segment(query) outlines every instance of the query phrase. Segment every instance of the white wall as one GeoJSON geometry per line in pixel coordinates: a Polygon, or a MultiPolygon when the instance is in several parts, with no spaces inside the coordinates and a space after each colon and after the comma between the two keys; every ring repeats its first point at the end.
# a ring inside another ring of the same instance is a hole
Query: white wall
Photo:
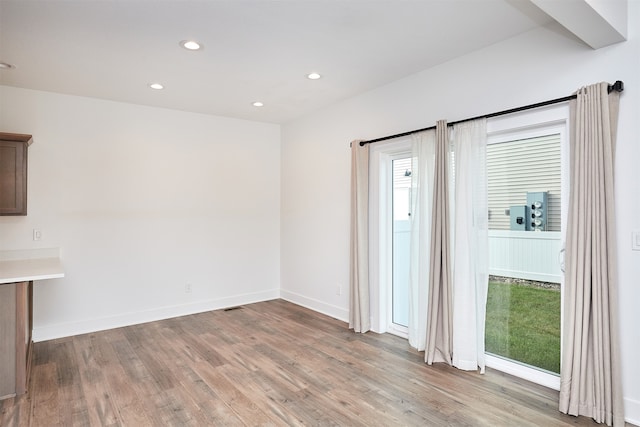
{"type": "Polygon", "coordinates": [[[557,26],[532,31],[369,92],[285,125],[282,130],[282,204],[281,295],[285,298],[342,319],[348,318],[348,283],[350,140],[373,138],[432,125],[439,119],[457,120],[568,95],[581,86],[600,81],[624,80],[625,88],[621,101],[616,168],[619,277],[624,391],[627,419],[640,425],[640,365],[636,362],[640,349],[640,285],[640,252],[631,251],[631,230],[640,229],[640,181],[636,174],[640,160],[640,2],[629,2],[629,41],[594,51],[557,26]],[[338,282],[342,285],[342,295],[336,293],[338,282]]]}
{"type": "Polygon", "coordinates": [[[280,126],[253,122],[0,86],[0,130],[34,135],[34,143],[29,147],[28,215],[24,217],[0,217],[0,250],[59,247],[66,278],[35,283],[34,336],[35,341],[279,297],[280,126]],[[42,229],[42,241],[32,241],[33,228],[42,229]],[[191,283],[192,293],[185,293],[185,284],[191,283]]]}

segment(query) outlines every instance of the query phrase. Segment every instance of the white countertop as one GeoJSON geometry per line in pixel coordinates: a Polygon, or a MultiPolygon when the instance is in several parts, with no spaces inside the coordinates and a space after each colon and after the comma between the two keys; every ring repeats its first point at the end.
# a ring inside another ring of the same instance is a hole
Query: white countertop
{"type": "Polygon", "coordinates": [[[0,256],[0,284],[28,281],[49,279],[60,278],[64,277],[64,272],[59,257],[55,256],[40,258],[27,257],[24,259],[5,259],[10,257],[6,257],[0,256]]]}

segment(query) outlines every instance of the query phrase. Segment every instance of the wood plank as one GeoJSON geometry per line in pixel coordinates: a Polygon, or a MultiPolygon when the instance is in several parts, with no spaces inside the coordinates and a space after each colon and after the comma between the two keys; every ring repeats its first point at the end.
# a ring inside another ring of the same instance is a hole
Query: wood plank
{"type": "Polygon", "coordinates": [[[15,426],[209,425],[241,426],[250,425],[288,426],[319,425],[379,426],[402,425],[503,426],[593,426],[590,418],[565,416],[557,411],[558,395],[556,391],[489,369],[485,375],[461,371],[444,364],[425,365],[424,354],[411,349],[406,340],[390,335],[354,334],[343,322],[281,300],[252,304],[227,312],[221,310],[34,344],[32,376],[28,395],[0,402],[0,425],[15,426]]]}
{"type": "MultiPolygon", "coordinates": [[[[124,376],[122,371],[114,371],[118,365],[108,365],[103,361],[117,358],[104,338],[105,334],[97,335],[89,334],[77,336],[73,339],[75,358],[78,367],[78,371],[87,409],[88,425],[112,426],[120,424],[124,417],[120,415],[120,411],[117,407],[117,402],[131,396],[131,388],[128,382],[117,383],[116,387],[117,393],[110,392],[115,388],[109,379],[113,378],[116,382],[124,376]]],[[[144,418],[144,413],[136,410],[133,419],[137,421],[149,421],[144,418]]]]}
{"type": "Polygon", "coordinates": [[[220,370],[205,363],[198,363],[193,369],[203,380],[222,400],[235,414],[238,419],[246,425],[258,426],[259,425],[276,425],[276,423],[264,412],[247,397],[240,388],[236,387],[235,381],[227,379],[220,370]]]}
{"type": "Polygon", "coordinates": [[[33,373],[33,390],[39,391],[32,393],[29,425],[46,427],[51,426],[62,426],[60,418],[60,411],[65,407],[65,402],[59,400],[59,388],[57,370],[55,363],[48,363],[34,366],[33,373]]]}

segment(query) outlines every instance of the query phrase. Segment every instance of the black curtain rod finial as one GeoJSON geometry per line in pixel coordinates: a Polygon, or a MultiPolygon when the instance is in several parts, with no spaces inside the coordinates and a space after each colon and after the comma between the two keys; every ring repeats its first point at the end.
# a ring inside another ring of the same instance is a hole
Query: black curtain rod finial
{"type": "Polygon", "coordinates": [[[619,92],[623,92],[624,90],[624,86],[623,82],[618,80],[613,85],[609,85],[608,89],[608,93],[610,93],[613,91],[619,92]]]}

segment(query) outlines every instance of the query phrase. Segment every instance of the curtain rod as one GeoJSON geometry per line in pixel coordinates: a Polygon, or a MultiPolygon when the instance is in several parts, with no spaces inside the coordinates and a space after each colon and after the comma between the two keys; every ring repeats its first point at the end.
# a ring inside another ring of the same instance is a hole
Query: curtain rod
{"type": "MultiPolygon", "coordinates": [[[[465,119],[447,123],[448,126],[452,126],[461,123],[483,118],[490,118],[513,113],[555,104],[578,98],[576,94],[568,96],[524,106],[501,111],[483,115],[465,119]]],[[[360,147],[368,144],[410,135],[423,131],[435,129],[436,125],[424,128],[405,132],[378,138],[370,140],[360,141],[360,147]]],[[[624,91],[624,86],[623,82],[618,80],[612,85],[608,85],[608,94],[613,91],[620,92],[624,91]]]]}

